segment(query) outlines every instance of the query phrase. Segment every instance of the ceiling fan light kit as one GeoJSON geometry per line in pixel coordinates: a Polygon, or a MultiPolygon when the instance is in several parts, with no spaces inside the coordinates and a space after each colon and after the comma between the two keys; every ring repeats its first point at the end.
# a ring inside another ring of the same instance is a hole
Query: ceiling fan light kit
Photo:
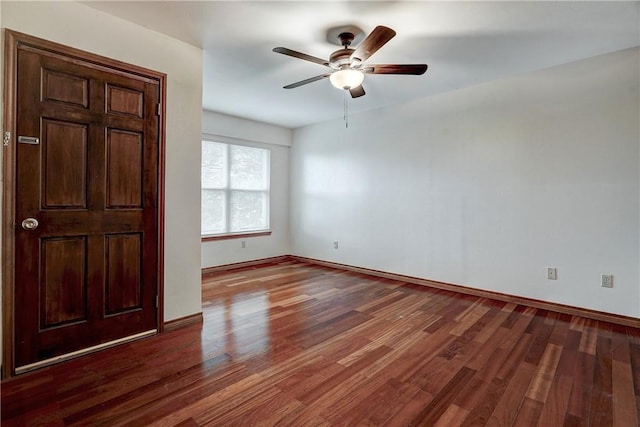
{"type": "Polygon", "coordinates": [[[361,85],[364,79],[364,75],[361,71],[354,69],[347,68],[347,69],[338,70],[330,74],[329,78],[332,85],[337,88],[347,90],[354,88],[356,88],[361,85]]]}
{"type": "Polygon", "coordinates": [[[343,48],[332,53],[328,61],[309,55],[282,47],[276,47],[272,51],[282,54],[322,65],[332,70],[327,73],[284,86],[285,89],[292,89],[316,81],[328,78],[333,86],[339,89],[348,91],[353,99],[366,95],[362,83],[366,74],[423,75],[427,69],[427,64],[391,64],[365,65],[364,62],[396,35],[395,31],[388,27],[378,26],[360,43],[356,49],[350,48],[351,43],[360,36],[361,31],[354,26],[338,27],[328,30],[327,39],[334,38],[336,33],[343,48]]]}

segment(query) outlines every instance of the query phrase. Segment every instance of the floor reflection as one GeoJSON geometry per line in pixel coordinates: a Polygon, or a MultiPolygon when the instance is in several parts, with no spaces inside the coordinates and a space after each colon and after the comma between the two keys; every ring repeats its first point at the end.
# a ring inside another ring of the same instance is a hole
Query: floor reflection
{"type": "Polygon", "coordinates": [[[235,294],[211,301],[204,308],[203,351],[223,352],[235,357],[262,351],[268,348],[271,344],[269,310],[269,296],[265,289],[256,292],[235,294]]]}

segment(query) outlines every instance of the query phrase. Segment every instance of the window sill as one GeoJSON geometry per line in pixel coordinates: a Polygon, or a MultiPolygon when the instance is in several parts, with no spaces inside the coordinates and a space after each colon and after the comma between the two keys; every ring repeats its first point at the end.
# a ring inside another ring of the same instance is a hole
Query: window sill
{"type": "Polygon", "coordinates": [[[201,242],[225,240],[254,237],[264,236],[268,236],[272,234],[272,230],[264,230],[266,231],[261,231],[241,233],[235,233],[216,235],[207,235],[201,236],[201,242]]]}

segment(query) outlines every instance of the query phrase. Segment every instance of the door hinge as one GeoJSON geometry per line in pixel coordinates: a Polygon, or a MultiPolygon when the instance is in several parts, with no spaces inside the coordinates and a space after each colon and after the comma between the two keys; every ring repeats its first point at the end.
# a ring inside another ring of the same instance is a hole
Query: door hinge
{"type": "Polygon", "coordinates": [[[6,131],[4,134],[3,141],[3,146],[5,147],[9,146],[11,136],[11,132],[6,131]]]}
{"type": "Polygon", "coordinates": [[[159,117],[161,115],[162,105],[163,104],[159,103],[157,105],[157,109],[156,113],[159,117]]]}
{"type": "Polygon", "coordinates": [[[155,308],[158,308],[159,304],[159,297],[160,296],[156,295],[155,302],[155,308]]]}

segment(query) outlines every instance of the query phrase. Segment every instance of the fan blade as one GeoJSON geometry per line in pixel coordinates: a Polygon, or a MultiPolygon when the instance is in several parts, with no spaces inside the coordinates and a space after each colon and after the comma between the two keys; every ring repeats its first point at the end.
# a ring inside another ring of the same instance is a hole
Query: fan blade
{"type": "Polygon", "coordinates": [[[288,85],[283,87],[285,89],[289,89],[296,88],[300,86],[320,80],[328,77],[333,73],[327,73],[325,74],[324,74],[313,77],[294,83],[288,85]]]}
{"type": "Polygon", "coordinates": [[[272,49],[274,52],[282,54],[312,62],[329,67],[329,62],[325,60],[312,56],[282,47],[277,47],[272,49]]]}
{"type": "Polygon", "coordinates": [[[377,26],[356,49],[351,56],[351,59],[363,62],[367,60],[371,56],[396,35],[395,31],[387,27],[381,26],[377,26]]]}
{"type": "Polygon", "coordinates": [[[365,95],[365,91],[362,85],[352,89],[349,89],[350,94],[352,98],[357,98],[362,96],[365,95]]]}
{"type": "Polygon", "coordinates": [[[393,74],[416,75],[421,75],[425,73],[428,67],[426,64],[372,64],[365,66],[367,67],[361,70],[365,73],[374,74],[393,74]]]}

